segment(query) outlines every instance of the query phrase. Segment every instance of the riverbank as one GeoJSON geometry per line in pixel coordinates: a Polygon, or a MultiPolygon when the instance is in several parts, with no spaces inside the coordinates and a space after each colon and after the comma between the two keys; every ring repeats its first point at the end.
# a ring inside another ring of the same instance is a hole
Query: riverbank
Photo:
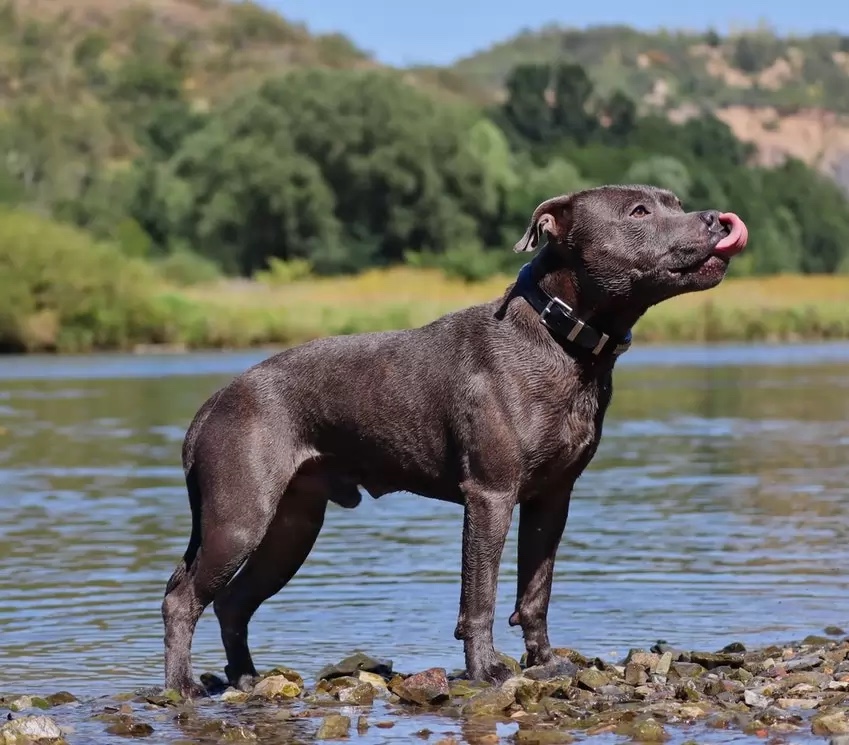
{"type": "MultiPolygon", "coordinates": [[[[15,353],[37,352],[80,353],[95,351],[236,349],[290,345],[329,335],[414,327],[428,322],[445,313],[499,297],[513,277],[501,276],[473,284],[450,278],[435,270],[404,268],[371,271],[355,276],[332,278],[306,278],[284,283],[237,280],[220,280],[187,286],[169,283],[141,262],[106,272],[99,266],[88,272],[77,266],[70,281],[64,274],[20,285],[0,303],[0,350],[15,353]]],[[[728,279],[714,290],[678,297],[652,308],[636,326],[635,337],[639,343],[681,343],[771,341],[817,341],[849,338],[849,276],[779,276],[759,279],[728,279]]]]}
{"type": "Polygon", "coordinates": [[[733,730],[771,743],[817,741],[849,734],[849,640],[841,628],[828,627],[825,636],[810,636],[798,643],[749,650],[735,641],[718,651],[684,651],[659,642],[648,650],[634,648],[616,664],[586,657],[576,650],[558,650],[557,665],[546,669],[525,666],[504,656],[515,675],[500,687],[471,682],[437,667],[410,675],[394,672],[392,662],[358,653],[322,669],[310,685],[301,674],[287,668],[274,668],[249,691],[234,690],[210,673],[201,677],[212,696],[191,702],[172,691],[146,690],[87,701],[65,691],[44,697],[13,694],[0,695],[0,708],[10,712],[0,731],[0,741],[18,743],[15,732],[44,733],[53,739],[76,731],[94,743],[129,737],[145,737],[161,743],[177,736],[195,741],[282,742],[349,739],[378,743],[407,736],[448,745],[460,742],[491,745],[503,741],[528,744],[564,743],[596,735],[616,735],[635,742],[710,742],[712,730],[733,730]]]}

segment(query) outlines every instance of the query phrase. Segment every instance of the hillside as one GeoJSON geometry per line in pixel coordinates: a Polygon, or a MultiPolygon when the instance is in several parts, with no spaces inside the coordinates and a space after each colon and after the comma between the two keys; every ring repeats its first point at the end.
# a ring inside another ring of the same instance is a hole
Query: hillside
{"type": "Polygon", "coordinates": [[[771,165],[788,153],[834,176],[849,188],[849,37],[832,34],[783,39],[765,28],[723,37],[709,30],[701,34],[669,32],[645,33],[626,27],[599,27],[582,30],[553,27],[526,32],[459,61],[450,70],[498,100],[505,78],[514,65],[564,60],[577,62],[587,69],[600,95],[607,95],[618,88],[640,102],[644,110],[661,110],[680,121],[704,105],[712,107],[740,138],[758,146],[760,162],[771,165]]]}

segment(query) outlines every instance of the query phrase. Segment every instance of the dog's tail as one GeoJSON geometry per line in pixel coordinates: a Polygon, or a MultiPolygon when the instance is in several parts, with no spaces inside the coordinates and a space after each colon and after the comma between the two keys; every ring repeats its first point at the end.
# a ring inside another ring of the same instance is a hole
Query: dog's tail
{"type": "Polygon", "coordinates": [[[186,472],[186,483],[191,514],[191,531],[188,545],[183,557],[167,583],[165,592],[166,596],[181,583],[194,562],[201,543],[201,496],[194,463],[186,472]]]}

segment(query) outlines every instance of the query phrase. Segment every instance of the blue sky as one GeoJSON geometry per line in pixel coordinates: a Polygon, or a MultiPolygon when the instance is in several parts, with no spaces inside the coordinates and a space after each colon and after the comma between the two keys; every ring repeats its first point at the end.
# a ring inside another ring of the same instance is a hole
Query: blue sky
{"type": "Polygon", "coordinates": [[[714,0],[696,3],[692,0],[515,0],[333,0],[261,0],[290,19],[304,22],[317,32],[341,31],[383,62],[396,65],[419,63],[445,64],[511,36],[523,28],[536,28],[550,22],[578,26],[593,24],[622,23],[643,28],[684,28],[701,30],[711,25],[722,31],[741,26],[752,26],[764,20],[781,33],[805,33],[815,30],[836,30],[849,35],[849,5],[843,0],[714,0]]]}

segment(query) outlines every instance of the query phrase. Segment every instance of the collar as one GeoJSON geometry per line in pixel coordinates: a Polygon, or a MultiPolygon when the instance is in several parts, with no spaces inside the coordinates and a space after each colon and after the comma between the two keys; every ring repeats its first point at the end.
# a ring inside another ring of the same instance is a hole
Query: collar
{"type": "Polygon", "coordinates": [[[526,263],[520,271],[515,286],[515,291],[527,300],[540,316],[540,321],[560,342],[575,345],[589,351],[595,356],[607,354],[617,357],[629,349],[632,341],[632,335],[630,329],[622,340],[613,339],[605,333],[598,331],[577,317],[573,309],[559,298],[550,296],[533,281],[531,263],[526,263]]]}

